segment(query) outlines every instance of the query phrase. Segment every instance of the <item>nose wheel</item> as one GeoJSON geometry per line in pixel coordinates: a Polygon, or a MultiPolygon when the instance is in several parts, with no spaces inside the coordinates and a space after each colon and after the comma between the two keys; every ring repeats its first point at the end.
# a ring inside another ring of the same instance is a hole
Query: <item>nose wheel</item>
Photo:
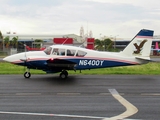
{"type": "Polygon", "coordinates": [[[31,74],[29,69],[29,67],[25,73],[24,74],[25,79],[26,78],[30,78],[31,76],[31,74]]]}
{"type": "Polygon", "coordinates": [[[66,79],[68,76],[68,72],[65,70],[63,70],[60,74],[60,78],[62,79],[66,79]]]}
{"type": "Polygon", "coordinates": [[[29,72],[25,72],[24,75],[25,78],[30,78],[31,77],[31,73],[29,72]]]}

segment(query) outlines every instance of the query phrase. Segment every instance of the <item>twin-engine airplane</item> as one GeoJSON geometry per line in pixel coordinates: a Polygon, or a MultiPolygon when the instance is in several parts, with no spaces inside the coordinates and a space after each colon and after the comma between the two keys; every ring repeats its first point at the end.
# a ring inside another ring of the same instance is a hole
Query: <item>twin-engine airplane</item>
{"type": "Polygon", "coordinates": [[[26,66],[27,68],[25,74],[24,72],[24,77],[26,78],[30,78],[31,76],[30,69],[39,69],[44,71],[47,73],[55,73],[60,72],[60,78],[64,79],[68,77],[68,73],[67,70],[78,70],[91,69],[100,68],[113,67],[122,66],[137,65],[147,63],[150,61],[150,54],[152,42],[153,35],[154,31],[145,29],[143,29],[139,31],[139,32],[126,47],[123,51],[119,52],[107,52],[101,51],[91,50],[84,48],[72,46],[62,45],[53,45],[47,48],[43,51],[39,51],[25,52],[12,55],[4,58],[3,60],[17,65],[26,66]]]}

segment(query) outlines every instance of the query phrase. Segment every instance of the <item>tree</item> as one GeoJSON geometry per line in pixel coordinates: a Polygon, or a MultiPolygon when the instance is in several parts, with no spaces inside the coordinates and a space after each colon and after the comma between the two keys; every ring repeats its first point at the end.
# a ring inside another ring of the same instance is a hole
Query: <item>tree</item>
{"type": "Polygon", "coordinates": [[[35,47],[36,48],[41,48],[41,44],[43,43],[43,40],[39,39],[37,39],[34,41],[35,47]]]}
{"type": "Polygon", "coordinates": [[[0,40],[3,40],[3,36],[0,30],[0,40]]]}
{"type": "Polygon", "coordinates": [[[109,51],[113,48],[112,44],[113,46],[113,41],[112,41],[108,38],[104,40],[104,50],[107,51],[105,50],[109,51]]]}
{"type": "Polygon", "coordinates": [[[3,44],[3,46],[0,47],[3,47],[4,45],[4,41],[3,40],[3,36],[0,30],[0,41],[2,46],[3,44]]]}
{"type": "Polygon", "coordinates": [[[18,36],[14,37],[13,36],[11,43],[12,41],[12,44],[13,48],[17,48],[18,42],[18,36]]]}
{"type": "Polygon", "coordinates": [[[17,48],[18,42],[18,36],[12,38],[12,40],[10,40],[9,36],[6,36],[4,39],[4,46],[7,48],[12,47],[13,48],[17,48]]]}
{"type": "Polygon", "coordinates": [[[95,49],[100,51],[104,50],[103,47],[103,41],[99,40],[100,39],[95,39],[95,49]]]}
{"type": "Polygon", "coordinates": [[[4,39],[4,45],[7,49],[10,45],[10,43],[9,36],[6,36],[4,39]]]}
{"type": "Polygon", "coordinates": [[[101,51],[109,51],[113,48],[112,44],[113,46],[113,41],[112,41],[108,38],[103,40],[96,39],[95,42],[95,49],[101,51]]]}

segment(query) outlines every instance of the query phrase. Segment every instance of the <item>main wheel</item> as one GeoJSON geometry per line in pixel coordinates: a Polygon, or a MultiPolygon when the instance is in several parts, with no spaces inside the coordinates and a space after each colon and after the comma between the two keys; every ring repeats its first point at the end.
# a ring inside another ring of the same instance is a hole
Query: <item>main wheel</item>
{"type": "Polygon", "coordinates": [[[25,72],[24,75],[25,78],[30,78],[31,77],[31,73],[29,72],[25,72]]]}
{"type": "Polygon", "coordinates": [[[63,72],[61,73],[60,74],[60,78],[62,79],[66,79],[68,75],[64,72],[63,72]]]}
{"type": "Polygon", "coordinates": [[[61,72],[65,74],[68,76],[68,72],[64,70],[64,71],[61,72]]]}

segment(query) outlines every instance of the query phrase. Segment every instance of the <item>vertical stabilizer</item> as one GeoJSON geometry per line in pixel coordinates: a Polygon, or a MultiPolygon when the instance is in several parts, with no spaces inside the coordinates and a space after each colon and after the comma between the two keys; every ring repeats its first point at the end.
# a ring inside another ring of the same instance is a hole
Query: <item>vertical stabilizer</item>
{"type": "Polygon", "coordinates": [[[149,57],[150,55],[151,48],[152,42],[154,31],[152,30],[143,29],[141,30],[140,30],[138,34],[134,37],[124,50],[122,52],[124,55],[129,56],[145,57],[149,57]]]}

